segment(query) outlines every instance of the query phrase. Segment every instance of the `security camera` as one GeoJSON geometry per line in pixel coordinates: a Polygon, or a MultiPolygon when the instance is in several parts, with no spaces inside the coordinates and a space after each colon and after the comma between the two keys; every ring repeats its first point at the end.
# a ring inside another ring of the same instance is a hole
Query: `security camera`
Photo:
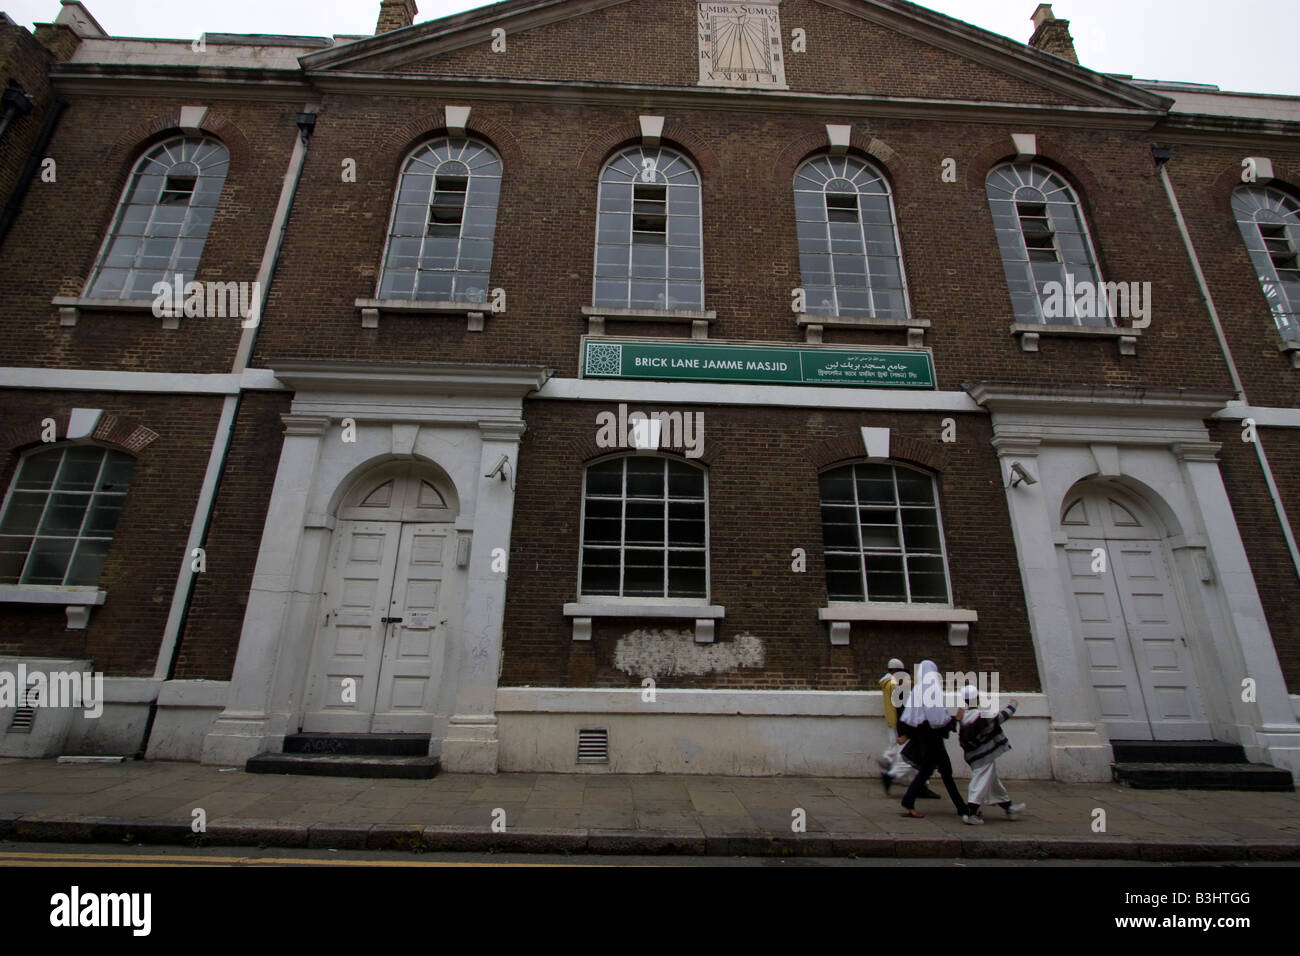
{"type": "Polygon", "coordinates": [[[1033,485],[1037,483],[1037,479],[1032,475],[1028,471],[1020,462],[1013,462],[1010,466],[1014,477],[1009,487],[1015,487],[1022,482],[1028,485],[1033,485]]]}
{"type": "Polygon", "coordinates": [[[488,478],[498,477],[503,481],[507,480],[507,473],[509,465],[508,456],[502,455],[498,461],[490,471],[484,476],[488,478]]]}

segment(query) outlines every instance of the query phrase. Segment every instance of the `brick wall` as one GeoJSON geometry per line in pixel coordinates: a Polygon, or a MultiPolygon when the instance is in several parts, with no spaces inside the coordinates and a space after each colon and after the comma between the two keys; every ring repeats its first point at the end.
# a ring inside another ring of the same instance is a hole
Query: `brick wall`
{"type": "Polygon", "coordinates": [[[123,189],[138,158],[150,146],[176,132],[180,105],[209,105],[205,127],[224,141],[231,153],[230,167],[195,279],[218,281],[254,281],[297,132],[294,121],[299,105],[214,100],[201,94],[170,99],[72,96],[48,151],[56,163],[56,182],[33,181],[21,214],[0,252],[0,365],[38,365],[63,368],[107,368],[132,371],[229,372],[241,330],[238,318],[182,318],[180,330],[167,331],[153,314],[84,311],[75,327],[63,327],[51,299],[58,295],[81,296],[114,215],[123,189]]]}
{"type": "MultiPolygon", "coordinates": [[[[957,415],[957,443],[940,443],[943,415],[717,407],[656,406],[642,411],[703,411],[709,484],[711,600],[727,609],[717,629],[720,643],[746,632],[759,638],[765,647],[765,666],[709,676],[665,678],[660,686],[807,689],[870,689],[892,655],[911,663],[929,656],[944,670],[999,670],[1003,689],[1036,690],[1039,684],[1016,556],[988,420],[981,416],[957,415]],[[827,602],[816,461],[827,462],[827,441],[861,458],[860,426],[891,427],[893,442],[927,448],[945,465],[938,477],[954,604],[979,611],[968,648],[949,647],[946,626],[854,624],[850,647],[832,646],[816,611],[827,602]],[[792,549],[806,550],[807,571],[792,572],[792,549]]],[[[593,452],[597,413],[617,406],[531,400],[525,408],[529,427],[521,447],[504,636],[502,685],[639,686],[638,681],[613,667],[613,649],[618,637],[639,628],[690,629],[691,622],[596,619],[591,643],[575,642],[561,605],[576,600],[583,460],[593,452]]]]}
{"type": "MultiPolygon", "coordinates": [[[[1293,564],[1253,446],[1242,441],[1243,431],[1239,422],[1216,422],[1209,425],[1214,440],[1224,445],[1220,455],[1220,468],[1282,669],[1291,694],[1300,693],[1300,582],[1293,564]]],[[[1300,534],[1300,491],[1295,480],[1300,471],[1300,437],[1293,429],[1258,429],[1259,433],[1294,532],[1300,534]]]]}
{"type": "Polygon", "coordinates": [[[280,416],[288,411],[291,397],[286,393],[248,392],[242,399],[205,544],[206,572],[197,577],[178,654],[175,675],[178,679],[226,680],[231,676],[282,442],[283,426],[280,416]]]}
{"type": "Polygon", "coordinates": [[[9,437],[0,448],[0,487],[8,489],[21,453],[39,442],[40,421],[48,416],[57,420],[60,439],[66,432],[66,421],[71,408],[96,408],[144,426],[159,436],[140,452],[99,585],[108,595],[106,604],[93,610],[86,630],[68,631],[63,606],[2,605],[0,653],[93,658],[98,669],[115,676],[150,676],[154,667],[178,575],[221,404],[220,397],[136,395],[84,392],[49,392],[0,390],[0,418],[9,437]]]}

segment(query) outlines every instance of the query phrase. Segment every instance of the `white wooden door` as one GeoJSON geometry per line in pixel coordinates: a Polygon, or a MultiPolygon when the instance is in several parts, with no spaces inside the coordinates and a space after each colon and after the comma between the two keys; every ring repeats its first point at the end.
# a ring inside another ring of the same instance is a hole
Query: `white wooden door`
{"type": "Polygon", "coordinates": [[[1111,542],[1109,550],[1110,568],[1117,583],[1152,735],[1155,740],[1206,740],[1212,735],[1186,643],[1186,631],[1177,600],[1167,573],[1161,541],[1139,541],[1111,542]]]}
{"type": "Polygon", "coordinates": [[[441,615],[444,569],[452,557],[448,552],[453,537],[447,524],[402,524],[395,577],[387,616],[401,619],[390,626],[384,646],[372,730],[378,733],[427,733],[432,729],[433,701],[441,675],[447,621],[441,615]]]}
{"type": "Polygon", "coordinates": [[[1176,594],[1167,570],[1164,544],[1152,522],[1138,508],[1108,492],[1092,489],[1069,504],[1062,522],[1070,536],[1065,551],[1077,626],[1087,651],[1089,673],[1110,738],[1118,740],[1210,739],[1211,732],[1186,640],[1186,630],[1176,594]]]}
{"type": "Polygon", "coordinates": [[[398,522],[342,522],[337,526],[322,600],[323,616],[319,624],[315,644],[313,668],[314,679],[310,682],[302,729],[308,732],[345,733],[369,733],[389,625],[380,620],[388,615],[397,564],[402,525],[398,522]]]}
{"type": "Polygon", "coordinates": [[[1093,572],[1094,549],[1107,547],[1103,539],[1072,539],[1066,548],[1066,560],[1081,639],[1086,649],[1090,679],[1098,699],[1101,719],[1106,722],[1109,735],[1115,740],[1151,740],[1152,736],[1119,593],[1112,574],[1093,572]]]}

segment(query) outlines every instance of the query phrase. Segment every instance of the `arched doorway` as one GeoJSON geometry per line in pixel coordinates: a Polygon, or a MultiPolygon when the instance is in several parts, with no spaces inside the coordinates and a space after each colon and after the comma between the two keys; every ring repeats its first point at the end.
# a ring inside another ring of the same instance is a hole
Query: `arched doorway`
{"type": "Polygon", "coordinates": [[[446,648],[445,576],[455,563],[453,523],[458,510],[453,485],[439,469],[429,463],[406,461],[387,464],[362,475],[343,498],[332,539],[322,594],[302,723],[303,732],[346,733],[430,733],[446,648]]]}
{"type": "Polygon", "coordinates": [[[1077,484],[1065,497],[1061,517],[1073,626],[1086,651],[1088,673],[1111,740],[1205,740],[1212,736],[1186,635],[1185,617],[1172,576],[1165,531],[1156,517],[1140,500],[1109,481],[1077,484]]]}

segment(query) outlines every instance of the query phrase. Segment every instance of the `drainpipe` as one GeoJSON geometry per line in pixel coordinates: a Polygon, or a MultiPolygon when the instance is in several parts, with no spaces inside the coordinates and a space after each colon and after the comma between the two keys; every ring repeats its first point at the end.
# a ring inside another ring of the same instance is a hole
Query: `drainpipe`
{"type": "MultiPolygon", "coordinates": [[[[1200,291],[1207,308],[1213,328],[1230,375],[1237,401],[1248,407],[1249,402],[1233,358],[1197,254],[1166,168],[1171,152],[1169,146],[1155,146],[1152,151],[1158,167],[1159,173],[1195,274],[1200,291]]],[[[1300,551],[1264,449],[1262,437],[1256,433],[1254,445],[1261,470],[1287,545],[1295,572],[1300,578],[1300,551]]]]}
{"type": "MultiPolygon", "coordinates": [[[[36,143],[29,155],[20,173],[12,193],[0,215],[0,244],[2,244],[18,215],[25,195],[47,149],[62,114],[69,104],[65,101],[58,99],[52,105],[46,117],[36,143]]],[[[7,89],[5,96],[7,116],[9,106],[7,89]]]]}
{"type": "Polygon", "coordinates": [[[11,121],[17,114],[26,115],[32,111],[32,102],[30,96],[24,92],[20,86],[11,80],[10,84],[0,96],[0,100],[4,106],[3,112],[0,116],[0,139],[4,136],[11,121]]]}
{"type": "MultiPolygon", "coordinates": [[[[242,399],[242,383],[237,394],[225,396],[207,467],[192,521],[191,528],[156,663],[154,679],[165,681],[173,679],[181,647],[180,636],[183,632],[192,599],[195,576],[191,563],[194,549],[203,547],[210,528],[214,506],[242,399]]],[[[257,323],[243,328],[231,372],[242,376],[251,357],[288,225],[290,213],[305,163],[310,137],[315,127],[318,105],[310,104],[307,112],[299,113],[296,121],[299,130],[257,276],[258,294],[250,317],[256,317],[257,323]]],[[[149,744],[157,711],[156,695],[150,707],[136,759],[143,759],[149,744]]]]}

